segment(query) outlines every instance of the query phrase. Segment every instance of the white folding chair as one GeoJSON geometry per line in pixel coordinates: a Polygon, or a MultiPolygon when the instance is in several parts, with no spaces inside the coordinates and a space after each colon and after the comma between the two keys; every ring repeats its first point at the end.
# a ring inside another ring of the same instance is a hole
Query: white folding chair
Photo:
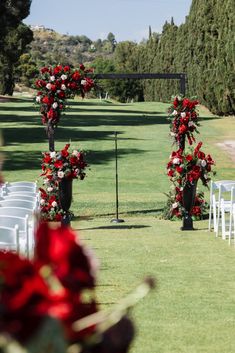
{"type": "Polygon", "coordinates": [[[219,190],[217,214],[217,215],[216,236],[217,238],[221,227],[222,235],[222,239],[226,239],[227,235],[229,235],[229,230],[226,229],[229,224],[229,221],[226,221],[226,214],[230,214],[231,210],[231,191],[233,187],[234,185],[235,187],[235,181],[234,181],[230,183],[224,183],[219,185],[219,190]]]}
{"type": "Polygon", "coordinates": [[[14,228],[4,227],[0,227],[0,248],[5,251],[16,251],[18,254],[20,250],[19,237],[19,230],[17,225],[15,225],[14,228]]]}
{"type": "Polygon", "coordinates": [[[231,239],[233,235],[234,241],[234,245],[235,243],[235,186],[233,186],[231,190],[230,208],[229,215],[229,244],[231,244],[231,239]]]}
{"type": "Polygon", "coordinates": [[[28,192],[32,192],[34,193],[38,190],[34,187],[30,186],[8,186],[7,184],[5,188],[4,186],[4,193],[13,192],[17,192],[21,191],[26,192],[24,191],[28,192]]]}
{"type": "Polygon", "coordinates": [[[35,242],[34,237],[35,230],[37,226],[37,218],[35,214],[35,210],[34,209],[30,209],[17,207],[0,207],[0,216],[9,216],[20,217],[22,218],[27,217],[28,219],[28,250],[29,256],[32,256],[35,242]]]}
{"type": "Polygon", "coordinates": [[[16,182],[6,182],[4,185],[7,187],[18,186],[22,186],[31,187],[36,189],[37,187],[37,182],[22,181],[18,181],[16,182]]]}
{"type": "Polygon", "coordinates": [[[232,184],[235,183],[235,180],[222,180],[218,181],[211,181],[210,186],[210,200],[209,219],[209,227],[208,225],[209,231],[213,228],[214,232],[217,232],[217,224],[218,220],[217,219],[218,211],[219,201],[221,197],[221,191],[219,192],[220,185],[228,184],[232,184]]]}
{"type": "Polygon", "coordinates": [[[24,217],[5,215],[0,215],[0,227],[4,227],[13,228],[17,225],[19,230],[19,252],[25,256],[26,255],[29,259],[29,227],[28,214],[24,217]]]}
{"type": "Polygon", "coordinates": [[[24,194],[20,193],[10,193],[8,194],[7,194],[1,198],[0,202],[6,200],[21,200],[30,201],[35,203],[35,207],[38,207],[39,203],[39,194],[31,195],[24,194]]]}
{"type": "Polygon", "coordinates": [[[26,208],[34,210],[36,206],[36,202],[35,201],[31,201],[18,199],[7,199],[5,200],[0,200],[0,207],[15,207],[26,208]]]}

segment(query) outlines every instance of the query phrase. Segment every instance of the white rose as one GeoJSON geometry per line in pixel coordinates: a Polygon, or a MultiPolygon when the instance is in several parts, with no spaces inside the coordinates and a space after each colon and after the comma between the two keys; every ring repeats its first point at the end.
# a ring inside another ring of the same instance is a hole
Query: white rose
{"type": "Polygon", "coordinates": [[[201,166],[204,167],[208,164],[207,163],[206,160],[201,160],[201,166]]]}
{"type": "Polygon", "coordinates": [[[55,101],[52,105],[53,109],[56,109],[58,107],[58,103],[56,102],[55,101]]]}
{"type": "Polygon", "coordinates": [[[64,176],[64,172],[62,171],[58,171],[58,174],[57,174],[59,178],[63,178],[64,176]]]}
{"type": "Polygon", "coordinates": [[[44,205],[45,204],[45,200],[43,199],[41,199],[40,202],[41,205],[44,205]]]}
{"type": "Polygon", "coordinates": [[[55,201],[53,201],[52,204],[53,207],[56,207],[57,206],[57,202],[55,201]]]}
{"type": "Polygon", "coordinates": [[[186,117],[186,113],[184,112],[182,112],[181,115],[182,118],[185,118],[186,117]]]}
{"type": "Polygon", "coordinates": [[[53,188],[52,187],[48,187],[47,190],[49,192],[53,191],[53,188]]]}
{"type": "Polygon", "coordinates": [[[174,209],[178,207],[178,202],[176,202],[172,204],[172,208],[174,209]]]}
{"type": "Polygon", "coordinates": [[[86,85],[86,80],[81,80],[81,84],[84,85],[86,85]]]}
{"type": "Polygon", "coordinates": [[[54,82],[55,80],[55,76],[50,76],[50,81],[54,82]]]}
{"type": "Polygon", "coordinates": [[[178,114],[177,110],[174,110],[172,113],[173,116],[176,116],[178,114]]]}
{"type": "Polygon", "coordinates": [[[174,164],[180,164],[180,159],[178,158],[174,158],[172,162],[174,164]]]}
{"type": "Polygon", "coordinates": [[[46,184],[50,182],[51,181],[47,178],[46,178],[43,183],[44,184],[46,184]]]}
{"type": "Polygon", "coordinates": [[[173,132],[170,132],[170,136],[175,137],[177,135],[173,132]]]}
{"type": "Polygon", "coordinates": [[[50,84],[52,83],[48,83],[46,86],[47,89],[50,90],[52,85],[50,84]]]}
{"type": "Polygon", "coordinates": [[[66,80],[67,79],[67,75],[63,74],[61,77],[62,80],[66,80]]]}
{"type": "Polygon", "coordinates": [[[61,90],[66,90],[66,85],[64,84],[61,85],[61,90]]]}
{"type": "Polygon", "coordinates": [[[189,120],[188,126],[190,127],[194,127],[195,126],[194,122],[190,121],[189,120]]]}
{"type": "Polygon", "coordinates": [[[73,150],[72,153],[72,155],[77,156],[78,156],[79,152],[77,150],[73,150]]]}
{"type": "Polygon", "coordinates": [[[37,96],[36,98],[36,102],[40,103],[41,99],[41,96],[37,96]]]}

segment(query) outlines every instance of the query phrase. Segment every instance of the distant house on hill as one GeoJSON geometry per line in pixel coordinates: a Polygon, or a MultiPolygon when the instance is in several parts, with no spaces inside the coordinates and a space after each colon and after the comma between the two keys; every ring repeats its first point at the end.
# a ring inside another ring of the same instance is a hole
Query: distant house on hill
{"type": "Polygon", "coordinates": [[[52,29],[47,28],[43,25],[30,25],[30,29],[33,31],[41,31],[56,32],[52,29]]]}

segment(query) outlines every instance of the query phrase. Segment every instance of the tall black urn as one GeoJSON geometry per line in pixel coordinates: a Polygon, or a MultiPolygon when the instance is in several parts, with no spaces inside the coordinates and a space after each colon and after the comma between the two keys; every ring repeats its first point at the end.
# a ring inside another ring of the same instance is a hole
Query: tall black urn
{"type": "Polygon", "coordinates": [[[71,207],[72,197],[72,179],[70,178],[64,178],[60,181],[59,186],[59,196],[61,207],[65,212],[65,214],[62,219],[61,223],[63,224],[61,225],[70,225],[71,218],[71,214],[69,211],[70,205],[71,207]]]}
{"type": "Polygon", "coordinates": [[[193,205],[194,207],[195,199],[197,184],[197,182],[192,182],[194,183],[187,182],[183,189],[183,203],[184,211],[183,224],[181,228],[181,230],[194,230],[193,225],[193,221],[191,216],[191,212],[193,205]]]}

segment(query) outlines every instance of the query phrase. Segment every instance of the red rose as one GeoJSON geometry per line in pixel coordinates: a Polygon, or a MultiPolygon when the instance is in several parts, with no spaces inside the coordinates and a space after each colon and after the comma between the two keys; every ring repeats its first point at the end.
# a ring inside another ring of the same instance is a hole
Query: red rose
{"type": "Polygon", "coordinates": [[[77,71],[75,71],[72,75],[72,79],[76,81],[77,81],[81,78],[81,74],[77,71]]]}
{"type": "Polygon", "coordinates": [[[79,66],[82,71],[86,70],[85,69],[85,66],[83,64],[79,64],[81,65],[79,66]]]}
{"type": "Polygon", "coordinates": [[[191,155],[186,155],[186,157],[185,157],[188,162],[192,161],[193,160],[193,156],[191,155]]]}
{"type": "Polygon", "coordinates": [[[173,101],[174,108],[177,108],[179,103],[179,101],[177,97],[175,97],[174,102],[173,101]]]}
{"type": "Polygon", "coordinates": [[[56,160],[58,161],[54,162],[54,167],[59,169],[63,167],[63,162],[60,160],[56,160]]]}
{"type": "Polygon", "coordinates": [[[47,83],[43,80],[40,80],[40,79],[36,81],[35,84],[36,86],[40,88],[45,87],[47,83]]]}
{"type": "Polygon", "coordinates": [[[50,71],[48,67],[42,67],[44,68],[40,68],[42,69],[40,70],[42,74],[43,74],[50,71]]]}
{"type": "Polygon", "coordinates": [[[180,175],[183,171],[183,168],[178,166],[177,165],[176,170],[180,175]]]}
{"type": "Polygon", "coordinates": [[[64,70],[63,68],[64,72],[66,72],[70,71],[70,66],[66,65],[68,66],[64,66],[64,70]]]}
{"type": "Polygon", "coordinates": [[[42,98],[42,103],[49,105],[53,104],[54,100],[53,97],[45,96],[42,98]]]}
{"type": "Polygon", "coordinates": [[[179,128],[179,133],[181,134],[185,134],[186,133],[188,129],[187,130],[187,126],[183,125],[182,124],[179,128]]]}
{"type": "Polygon", "coordinates": [[[58,115],[56,111],[51,108],[47,114],[48,119],[55,120],[56,119],[58,115]]]}
{"type": "Polygon", "coordinates": [[[61,72],[63,68],[62,65],[59,65],[55,67],[53,72],[55,73],[53,74],[57,74],[61,72]]]}
{"type": "Polygon", "coordinates": [[[37,270],[28,260],[20,258],[17,254],[11,253],[0,252],[0,272],[1,286],[0,307],[3,309],[0,318],[0,332],[7,332],[22,343],[28,340],[41,324],[43,318],[47,313],[49,306],[49,292],[47,286],[37,270]]]}
{"type": "Polygon", "coordinates": [[[174,175],[174,171],[173,170],[169,170],[167,174],[169,177],[173,177],[174,175]]]}
{"type": "Polygon", "coordinates": [[[65,97],[65,93],[62,91],[58,91],[57,94],[59,98],[64,99],[65,97]]]}
{"type": "Polygon", "coordinates": [[[190,100],[186,98],[184,98],[182,104],[184,108],[187,108],[190,103],[190,100]]]}

